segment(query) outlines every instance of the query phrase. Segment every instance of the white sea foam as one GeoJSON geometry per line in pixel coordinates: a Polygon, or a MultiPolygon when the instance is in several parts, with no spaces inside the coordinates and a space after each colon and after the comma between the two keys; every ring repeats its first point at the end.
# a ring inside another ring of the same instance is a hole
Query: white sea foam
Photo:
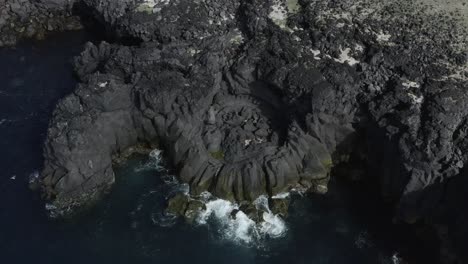
{"type": "Polygon", "coordinates": [[[238,206],[226,200],[218,199],[207,202],[205,205],[207,209],[200,213],[198,221],[201,224],[206,224],[209,217],[212,215],[217,219],[222,220],[227,220],[230,218],[230,214],[233,210],[238,209],[238,206]]]}
{"type": "Polygon", "coordinates": [[[266,212],[271,212],[269,208],[268,199],[269,198],[265,195],[260,195],[253,203],[258,211],[259,210],[266,212]]]}
{"type": "Polygon", "coordinates": [[[210,201],[210,200],[214,198],[212,194],[210,193],[211,192],[206,191],[202,192],[199,196],[199,198],[202,202],[206,203],[210,201]]]}
{"type": "Polygon", "coordinates": [[[46,203],[45,206],[45,208],[48,213],[49,217],[54,218],[58,217],[60,214],[60,212],[56,206],[50,203],[46,203]]]}
{"type": "Polygon", "coordinates": [[[135,172],[138,172],[148,170],[162,170],[164,169],[163,162],[162,150],[157,149],[153,149],[149,154],[149,158],[147,162],[146,162],[142,165],[135,168],[135,172]]]}
{"type": "Polygon", "coordinates": [[[290,193],[288,192],[282,192],[284,193],[279,193],[273,196],[272,195],[272,199],[285,199],[289,197],[290,195],[290,193]]]}
{"type": "Polygon", "coordinates": [[[272,213],[268,207],[268,196],[261,196],[255,200],[254,204],[258,210],[264,211],[263,216],[263,221],[257,223],[240,210],[238,205],[229,201],[215,198],[210,193],[204,192],[200,200],[211,199],[205,203],[206,209],[201,212],[196,220],[198,224],[205,225],[216,224],[221,234],[222,238],[244,244],[251,244],[255,242],[259,242],[266,237],[276,238],[284,235],[287,229],[286,225],[281,217],[272,213]],[[215,223],[209,222],[213,219],[215,223]]]}
{"type": "Polygon", "coordinates": [[[260,223],[261,227],[261,229],[260,230],[262,234],[266,234],[273,238],[275,238],[282,237],[285,233],[287,229],[286,225],[284,221],[281,217],[270,212],[269,213],[265,212],[263,214],[263,219],[264,221],[260,223]]]}
{"type": "Polygon", "coordinates": [[[158,163],[162,161],[162,151],[158,149],[155,149],[151,151],[149,155],[150,159],[151,159],[156,162],[158,162],[158,163]]]}
{"type": "Polygon", "coordinates": [[[273,214],[269,208],[268,201],[268,197],[265,195],[260,195],[254,202],[257,209],[263,211],[263,220],[260,224],[260,234],[267,235],[274,238],[283,236],[286,231],[286,225],[282,218],[278,215],[273,214]]]}
{"type": "Polygon", "coordinates": [[[241,211],[238,211],[235,216],[234,220],[229,221],[227,232],[227,238],[234,240],[239,240],[246,243],[252,243],[256,235],[255,222],[249,218],[246,214],[241,211]]]}
{"type": "Polygon", "coordinates": [[[290,192],[291,193],[293,193],[302,197],[305,195],[308,189],[303,187],[295,187],[297,188],[292,188],[290,192]]]}
{"type": "MultiPolygon", "coordinates": [[[[263,221],[257,223],[246,214],[240,210],[238,204],[225,200],[216,198],[210,192],[203,192],[197,197],[193,197],[190,199],[197,199],[205,204],[205,209],[199,212],[195,220],[199,225],[215,225],[223,239],[231,240],[238,243],[250,245],[266,237],[270,237],[274,238],[283,236],[287,229],[285,223],[281,217],[272,213],[268,206],[268,197],[264,195],[257,198],[253,203],[258,210],[263,211],[263,221]]],[[[172,197],[176,193],[183,193],[189,196],[189,185],[180,183],[174,175],[165,175],[161,177],[165,184],[163,192],[165,197],[172,197]]],[[[164,170],[164,165],[161,150],[155,149],[149,155],[149,160],[145,163],[137,168],[136,171],[153,170],[164,170]]],[[[155,224],[161,226],[172,226],[175,222],[176,217],[174,215],[165,213],[155,213],[151,215],[151,221],[155,224]]],[[[289,196],[285,193],[278,196],[276,198],[289,196]]],[[[134,211],[139,211],[138,208],[134,211]]]]}
{"type": "Polygon", "coordinates": [[[238,210],[238,205],[222,199],[216,199],[205,203],[206,208],[207,209],[201,212],[197,220],[198,224],[208,224],[208,220],[212,217],[215,219],[220,228],[223,238],[236,241],[238,242],[251,243],[253,239],[251,234],[255,224],[255,222],[249,218],[246,214],[239,210],[233,217],[232,215],[234,210],[238,210]]]}

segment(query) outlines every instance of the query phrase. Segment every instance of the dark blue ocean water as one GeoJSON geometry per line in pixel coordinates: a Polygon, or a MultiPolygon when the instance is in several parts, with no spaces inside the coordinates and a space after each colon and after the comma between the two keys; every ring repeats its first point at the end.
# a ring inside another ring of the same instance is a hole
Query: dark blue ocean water
{"type": "Polygon", "coordinates": [[[0,49],[0,263],[103,263],[206,263],[284,263],[345,264],[402,263],[396,256],[402,256],[409,263],[434,263],[426,247],[407,227],[391,225],[391,209],[383,207],[378,197],[364,187],[344,182],[333,180],[330,185],[330,192],[325,196],[311,195],[293,198],[289,216],[286,220],[287,231],[283,237],[263,240],[247,245],[223,236],[224,230],[214,222],[204,225],[193,225],[185,223],[182,219],[165,219],[161,217],[170,187],[167,183],[168,173],[164,170],[149,169],[138,170],[149,158],[141,156],[134,157],[116,169],[117,180],[112,192],[92,210],[69,221],[50,220],[46,216],[43,204],[36,193],[29,191],[27,186],[29,175],[40,170],[42,162],[41,149],[50,115],[57,100],[72,91],[76,82],[72,74],[70,59],[79,53],[86,38],[84,33],[77,32],[55,35],[42,42],[25,42],[12,49],[0,49]]]}

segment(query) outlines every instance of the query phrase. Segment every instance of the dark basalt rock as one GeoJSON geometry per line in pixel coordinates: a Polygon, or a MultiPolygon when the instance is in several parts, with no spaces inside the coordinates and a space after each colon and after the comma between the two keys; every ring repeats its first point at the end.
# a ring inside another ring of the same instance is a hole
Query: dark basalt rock
{"type": "Polygon", "coordinates": [[[74,0],[0,0],[0,47],[5,46],[10,46],[16,44],[21,38],[31,38],[42,39],[50,32],[73,30],[81,29],[82,25],[78,17],[73,15],[74,0]]]}
{"type": "MultiPolygon", "coordinates": [[[[382,194],[397,203],[396,217],[407,222],[437,218],[446,209],[458,219],[467,219],[465,214],[451,212],[446,204],[450,196],[448,186],[453,179],[466,178],[467,149],[468,117],[467,34],[453,16],[426,12],[422,6],[397,0],[384,3],[378,1],[266,0],[187,0],[133,1],[84,0],[77,3],[83,15],[90,17],[117,43],[88,44],[74,63],[80,83],[75,92],[60,102],[52,118],[44,150],[45,162],[42,177],[43,192],[57,211],[66,214],[91,200],[113,184],[112,157],[135,145],[159,142],[183,182],[189,183],[194,195],[208,190],[217,196],[235,201],[251,201],[262,194],[273,195],[298,186],[321,193],[325,192],[331,166],[356,159],[378,180],[382,194]]],[[[0,26],[15,18],[0,19],[0,26]]],[[[453,192],[463,193],[465,186],[453,192]]],[[[460,204],[456,199],[448,203],[460,204]]]]}
{"type": "MultiPolygon", "coordinates": [[[[74,94],[63,100],[59,105],[51,123],[45,155],[47,162],[43,173],[46,193],[52,198],[57,206],[68,206],[70,200],[81,199],[84,190],[106,187],[113,182],[111,154],[121,152],[138,142],[159,140],[182,180],[191,184],[194,194],[208,190],[221,197],[233,200],[253,200],[262,194],[274,194],[295,186],[327,178],[332,162],[328,146],[320,142],[318,137],[306,133],[306,120],[294,117],[298,107],[282,99],[286,95],[292,102],[302,95],[290,94],[286,88],[277,86],[255,70],[265,57],[271,59],[268,54],[259,54],[258,61],[248,63],[240,58],[231,70],[228,64],[238,46],[224,36],[199,45],[206,51],[200,54],[193,54],[194,48],[188,45],[167,45],[158,50],[153,44],[144,44],[140,47],[125,47],[103,43],[98,47],[90,44],[75,63],[77,70],[83,81],[74,94]]],[[[309,82],[298,82],[298,88],[305,90],[322,89],[328,85],[316,70],[294,66],[290,71],[310,71],[309,82]]]]}

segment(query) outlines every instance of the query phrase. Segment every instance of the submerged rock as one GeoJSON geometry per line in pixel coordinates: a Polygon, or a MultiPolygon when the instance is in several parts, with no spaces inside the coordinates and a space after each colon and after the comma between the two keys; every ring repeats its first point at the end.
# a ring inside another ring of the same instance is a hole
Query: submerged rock
{"type": "Polygon", "coordinates": [[[286,198],[282,199],[272,199],[270,203],[271,212],[276,215],[279,215],[283,217],[284,218],[288,216],[288,210],[290,201],[289,198],[286,198]]]}
{"type": "Polygon", "coordinates": [[[262,217],[263,211],[257,209],[255,205],[251,203],[245,203],[245,202],[240,205],[239,210],[243,212],[249,219],[251,219],[257,223],[261,222],[263,220],[262,217]]]}
{"type": "Polygon", "coordinates": [[[190,200],[187,207],[186,211],[184,212],[184,216],[187,222],[192,223],[195,221],[201,211],[206,210],[206,206],[205,205],[202,201],[196,200],[190,200]]]}
{"type": "Polygon", "coordinates": [[[188,196],[181,193],[180,193],[175,196],[169,199],[168,205],[166,211],[172,214],[179,215],[184,215],[187,209],[189,202],[189,198],[188,196]]]}

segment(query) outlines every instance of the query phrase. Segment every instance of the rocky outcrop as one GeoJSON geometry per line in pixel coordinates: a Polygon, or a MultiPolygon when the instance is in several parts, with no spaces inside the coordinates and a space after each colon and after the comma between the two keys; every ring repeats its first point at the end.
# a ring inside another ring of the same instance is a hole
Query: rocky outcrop
{"type": "MultiPolygon", "coordinates": [[[[297,116],[297,112],[310,107],[308,100],[298,105],[297,101],[313,92],[317,92],[316,100],[327,100],[318,93],[330,86],[317,71],[304,66],[290,65],[290,78],[272,80],[264,73],[256,72],[256,67],[272,58],[266,51],[254,61],[237,60],[234,66],[234,51],[240,44],[232,41],[236,34],[234,29],[233,36],[217,36],[212,40],[200,44],[204,52],[194,52],[193,45],[166,45],[159,50],[154,44],[144,44],[138,47],[127,47],[103,43],[97,47],[90,43],[75,63],[77,72],[82,80],[75,93],[62,100],[54,114],[45,149],[44,190],[59,210],[65,211],[88,200],[83,194],[90,197],[112,184],[113,180],[111,157],[140,142],[160,142],[184,182],[190,183],[192,192],[197,193],[208,190],[218,196],[232,200],[253,200],[262,194],[275,194],[299,185],[324,191],[332,161],[330,156],[340,139],[334,134],[326,144],[318,136],[327,132],[316,128],[314,116],[297,116]],[[297,90],[307,91],[300,93],[288,91],[284,82],[295,82],[297,90]],[[297,78],[308,78],[304,82],[297,78]],[[290,102],[285,101],[283,97],[289,98],[290,102]]],[[[343,127],[343,136],[352,131],[343,127]]]]}
{"type": "Polygon", "coordinates": [[[0,0],[0,47],[5,46],[10,46],[16,44],[21,38],[30,38],[43,39],[47,33],[51,32],[81,29],[82,26],[78,17],[73,15],[74,0],[0,0]]]}
{"type": "Polygon", "coordinates": [[[404,1],[385,3],[366,1],[274,0],[132,1],[83,0],[80,9],[96,21],[117,43],[88,44],[74,64],[81,83],[75,92],[62,100],[54,113],[45,145],[45,166],[42,174],[43,192],[56,210],[65,214],[94,198],[113,183],[112,158],[135,144],[159,142],[183,182],[190,183],[192,194],[208,190],[218,196],[236,201],[252,200],[262,194],[272,195],[298,187],[325,192],[331,166],[358,158],[379,182],[382,194],[397,203],[396,217],[409,223],[439,215],[448,195],[446,188],[452,179],[467,178],[460,172],[467,162],[467,70],[466,34],[453,17],[428,13],[420,7],[404,1]]]}

